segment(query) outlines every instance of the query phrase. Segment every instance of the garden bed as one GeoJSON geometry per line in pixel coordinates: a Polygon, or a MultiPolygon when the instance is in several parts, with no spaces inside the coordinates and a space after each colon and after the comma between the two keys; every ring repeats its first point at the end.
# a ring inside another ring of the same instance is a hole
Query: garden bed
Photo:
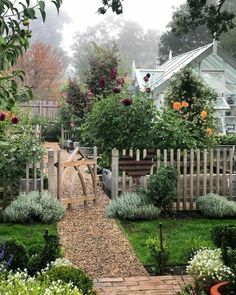
{"type": "Polygon", "coordinates": [[[189,218],[181,219],[170,218],[172,219],[161,219],[149,221],[119,221],[119,224],[129,240],[141,262],[144,265],[154,265],[154,262],[148,252],[146,242],[149,237],[159,234],[159,223],[162,223],[163,227],[163,233],[164,241],[167,245],[170,252],[170,258],[168,262],[169,265],[180,265],[187,264],[189,257],[191,248],[195,247],[198,248],[203,246],[208,247],[215,248],[210,236],[210,230],[215,226],[219,224],[236,224],[236,219],[225,219],[225,220],[201,218],[193,219],[189,218]]]}

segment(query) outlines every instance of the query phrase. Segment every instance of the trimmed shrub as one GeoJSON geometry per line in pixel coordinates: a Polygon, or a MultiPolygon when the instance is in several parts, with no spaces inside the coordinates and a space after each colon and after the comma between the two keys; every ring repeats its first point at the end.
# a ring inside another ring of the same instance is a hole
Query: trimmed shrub
{"type": "Polygon", "coordinates": [[[8,268],[13,270],[17,270],[18,268],[22,270],[27,267],[28,261],[28,256],[26,248],[22,243],[18,241],[13,239],[10,239],[6,241],[5,256],[7,260],[11,255],[12,257],[10,264],[9,262],[8,268]]]}
{"type": "Polygon", "coordinates": [[[163,210],[165,210],[170,209],[173,202],[176,197],[177,176],[177,172],[175,167],[166,167],[162,166],[158,171],[158,172],[152,175],[151,176],[148,182],[146,194],[147,197],[153,205],[163,210]]]}
{"type": "Polygon", "coordinates": [[[236,248],[236,225],[217,225],[219,226],[215,226],[211,231],[211,237],[214,243],[217,247],[227,247],[236,248]]]}
{"type": "Polygon", "coordinates": [[[201,210],[204,214],[205,215],[209,217],[221,218],[226,217],[232,217],[236,216],[236,203],[232,201],[229,201],[225,198],[221,196],[211,193],[204,196],[199,197],[196,202],[197,208],[201,210]]]}
{"type": "Polygon", "coordinates": [[[133,220],[138,219],[154,219],[158,217],[160,213],[160,210],[148,202],[145,196],[141,195],[139,195],[136,193],[125,193],[121,195],[121,196],[111,200],[110,204],[108,206],[106,211],[106,215],[111,218],[116,218],[133,220]]]}
{"type": "Polygon", "coordinates": [[[76,268],[72,266],[64,266],[66,265],[62,266],[53,267],[49,270],[43,274],[43,279],[47,279],[48,278],[51,282],[60,280],[61,281],[65,283],[71,283],[78,288],[79,291],[84,295],[89,295],[96,294],[95,290],[93,288],[93,282],[91,278],[82,270],[78,268],[76,268]]]}
{"type": "Polygon", "coordinates": [[[53,223],[58,221],[62,219],[65,213],[65,209],[59,201],[51,196],[47,192],[43,192],[40,196],[40,192],[32,191],[34,192],[20,194],[4,211],[3,215],[5,222],[18,223],[29,223],[36,222],[49,223],[53,223]]]}

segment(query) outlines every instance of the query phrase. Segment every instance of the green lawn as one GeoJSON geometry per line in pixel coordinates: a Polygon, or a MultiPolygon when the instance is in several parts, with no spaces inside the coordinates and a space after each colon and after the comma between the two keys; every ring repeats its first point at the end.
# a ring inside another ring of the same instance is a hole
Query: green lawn
{"type": "Polygon", "coordinates": [[[42,224],[25,225],[19,224],[12,224],[0,223],[0,242],[1,242],[10,238],[13,238],[23,243],[27,248],[33,246],[39,245],[43,245],[44,243],[43,235],[46,229],[48,229],[49,233],[49,234],[53,234],[57,235],[56,223],[52,225],[42,224]]]}
{"type": "Polygon", "coordinates": [[[161,222],[163,226],[163,237],[170,251],[170,260],[168,264],[172,264],[177,265],[186,264],[188,259],[188,249],[190,249],[193,244],[194,239],[198,238],[202,241],[204,245],[211,247],[215,247],[214,246],[210,238],[210,231],[215,225],[222,224],[236,224],[236,219],[232,220],[232,219],[223,220],[196,218],[198,219],[186,219],[168,220],[164,219],[149,221],[120,221],[118,222],[127,237],[140,260],[144,265],[153,264],[152,260],[148,253],[146,243],[149,236],[153,236],[159,233],[159,223],[161,222]]]}

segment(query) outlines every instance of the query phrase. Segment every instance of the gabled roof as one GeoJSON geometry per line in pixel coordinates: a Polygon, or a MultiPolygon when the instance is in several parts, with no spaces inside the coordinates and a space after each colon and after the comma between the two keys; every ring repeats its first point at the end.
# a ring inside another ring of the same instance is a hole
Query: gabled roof
{"type": "Polygon", "coordinates": [[[157,87],[158,87],[162,84],[168,80],[175,74],[195,60],[200,57],[203,53],[210,52],[213,46],[213,44],[209,44],[204,46],[190,51],[177,56],[167,61],[158,68],[159,71],[163,71],[165,73],[164,74],[160,76],[153,79],[149,86],[150,86],[152,90],[157,87]]]}

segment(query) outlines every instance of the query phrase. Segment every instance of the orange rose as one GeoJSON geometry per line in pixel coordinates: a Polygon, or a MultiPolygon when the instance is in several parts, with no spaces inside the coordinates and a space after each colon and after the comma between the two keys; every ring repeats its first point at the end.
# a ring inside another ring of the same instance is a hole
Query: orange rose
{"type": "Polygon", "coordinates": [[[185,108],[189,107],[189,103],[185,101],[182,102],[182,107],[186,107],[185,108]]]}
{"type": "Polygon", "coordinates": [[[203,121],[207,116],[207,112],[206,111],[202,111],[201,113],[201,117],[203,121]]]}
{"type": "Polygon", "coordinates": [[[207,132],[209,136],[211,136],[213,132],[211,128],[207,128],[207,132]]]}
{"type": "Polygon", "coordinates": [[[179,102],[174,102],[173,104],[173,108],[176,110],[180,110],[182,108],[182,104],[179,102]]]}

